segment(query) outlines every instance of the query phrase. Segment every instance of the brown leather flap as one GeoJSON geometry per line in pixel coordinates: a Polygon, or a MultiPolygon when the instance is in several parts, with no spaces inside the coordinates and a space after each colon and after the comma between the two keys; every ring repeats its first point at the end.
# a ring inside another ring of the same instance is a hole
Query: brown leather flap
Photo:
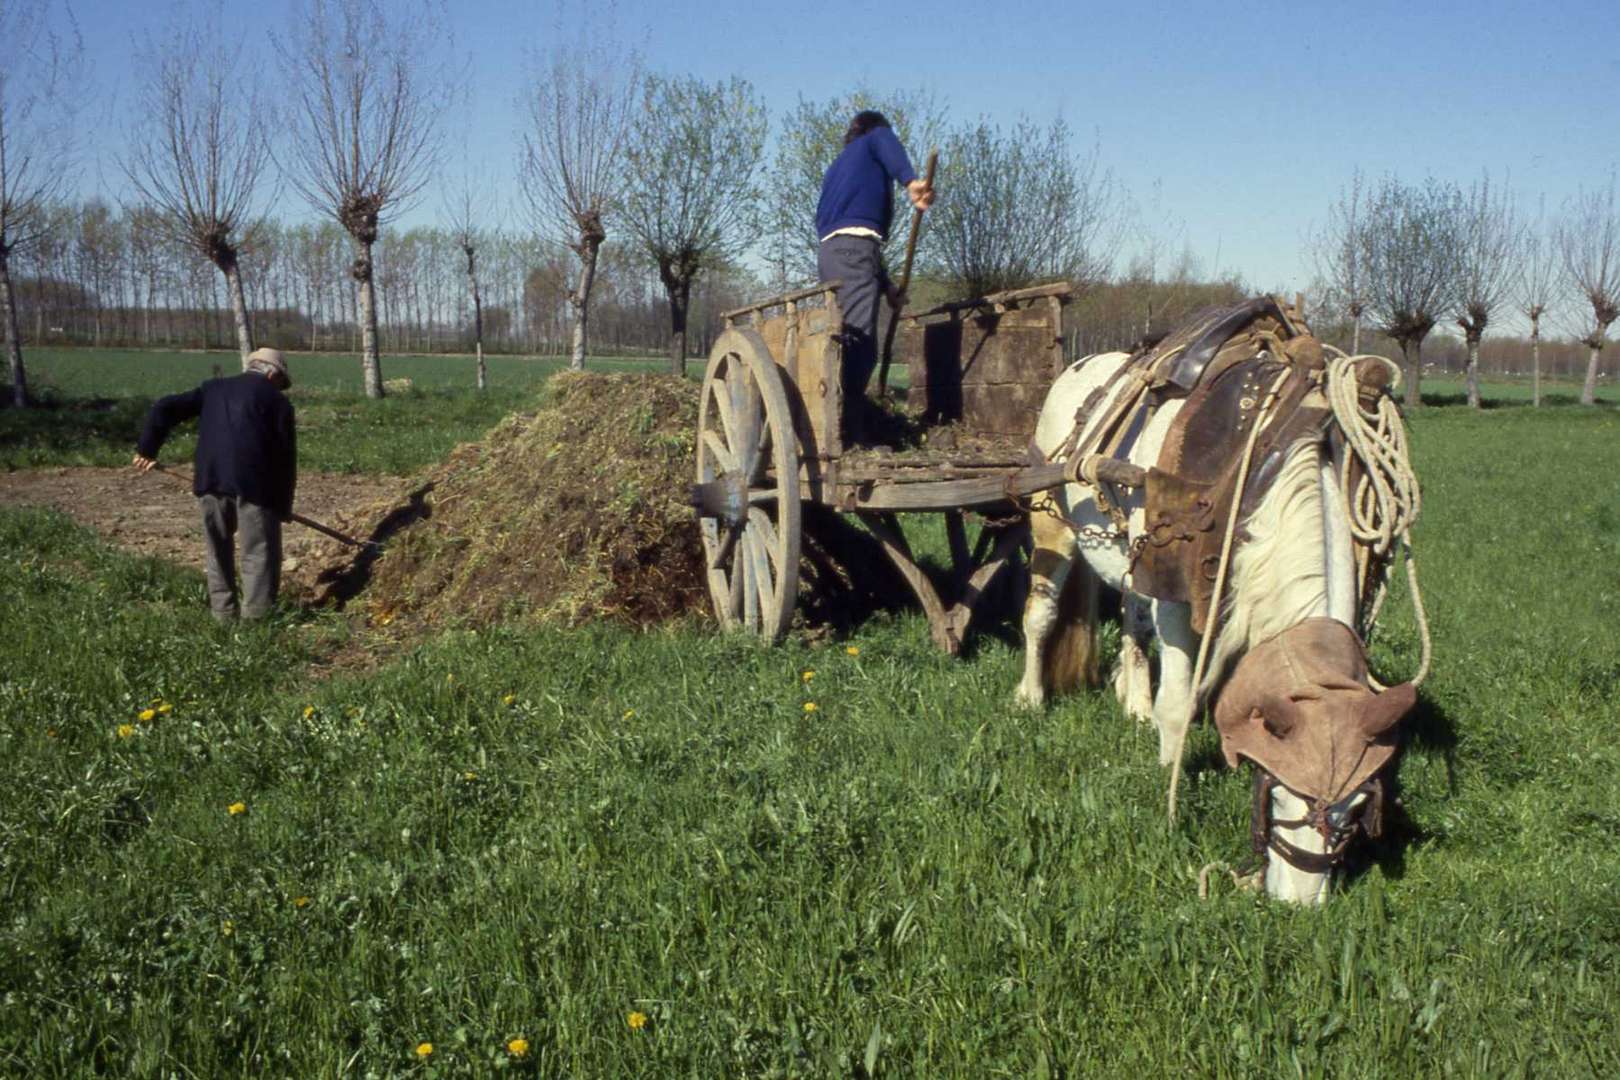
{"type": "MultiPolygon", "coordinates": [[[[1145,521],[1146,540],[1132,574],[1132,589],[1139,594],[1170,601],[1190,602],[1197,593],[1208,593],[1208,588],[1195,588],[1197,553],[1206,549],[1212,536],[1218,553],[1221,522],[1217,520],[1219,497],[1218,484],[1193,480],[1155,467],[1148,470],[1144,501],[1149,515],[1145,521]]],[[[1201,631],[1201,620],[1195,619],[1195,630],[1201,631]]]]}
{"type": "Polygon", "coordinates": [[[1347,625],[1328,618],[1309,618],[1249,651],[1221,691],[1214,710],[1226,763],[1235,767],[1241,757],[1250,759],[1297,793],[1329,803],[1338,800],[1383,768],[1398,753],[1397,725],[1415,700],[1409,684],[1376,694],[1368,687],[1365,655],[1361,641],[1347,625]]]}

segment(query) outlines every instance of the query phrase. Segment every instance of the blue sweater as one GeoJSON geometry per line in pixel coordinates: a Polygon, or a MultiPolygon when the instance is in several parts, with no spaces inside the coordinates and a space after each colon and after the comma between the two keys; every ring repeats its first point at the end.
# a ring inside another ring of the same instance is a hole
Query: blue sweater
{"type": "Polygon", "coordinates": [[[296,477],[295,412],[283,393],[261,373],[245,372],[235,376],[208,380],[192,391],[161,398],[151,406],[137,448],[142,456],[153,459],[175,425],[200,416],[199,437],[194,466],[194,494],[238,495],[242,500],[271,509],[285,522],[291,514],[296,477]]]}
{"type": "Polygon", "coordinates": [[[838,229],[857,226],[874,229],[886,239],[893,216],[892,188],[895,183],[906,184],[915,179],[917,175],[897,137],[889,127],[878,127],[857,138],[846,146],[826,172],[816,214],[817,237],[821,238],[838,229]]]}

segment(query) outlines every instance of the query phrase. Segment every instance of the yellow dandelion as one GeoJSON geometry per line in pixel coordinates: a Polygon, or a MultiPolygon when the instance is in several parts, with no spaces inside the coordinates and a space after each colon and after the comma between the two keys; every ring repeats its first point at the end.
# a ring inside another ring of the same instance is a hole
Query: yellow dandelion
{"type": "Polygon", "coordinates": [[[479,777],[476,771],[469,770],[463,773],[464,779],[465,780],[470,782],[475,780],[479,777]]]}
{"type": "Polygon", "coordinates": [[[227,808],[228,815],[235,816],[245,813],[246,809],[245,803],[241,801],[231,803],[227,808]]]}
{"type": "Polygon", "coordinates": [[[818,708],[817,704],[812,701],[808,701],[803,704],[803,711],[808,714],[816,712],[818,708]]]}
{"type": "Polygon", "coordinates": [[[634,709],[627,709],[624,713],[622,719],[627,721],[635,717],[636,714],[634,709]]]}
{"type": "Polygon", "coordinates": [[[852,657],[857,657],[860,653],[859,647],[854,645],[850,645],[846,647],[846,654],[852,657]]]}
{"type": "Polygon", "coordinates": [[[150,722],[155,719],[157,713],[155,709],[151,708],[142,709],[138,714],[138,719],[143,722],[150,722]]]}
{"type": "Polygon", "coordinates": [[[815,678],[816,674],[815,670],[806,670],[802,672],[802,681],[808,683],[815,678]]]}
{"type": "Polygon", "coordinates": [[[121,739],[125,739],[134,735],[136,729],[133,725],[127,723],[118,725],[116,731],[117,737],[121,739]]]}
{"type": "Polygon", "coordinates": [[[427,1059],[434,1053],[434,1045],[430,1042],[425,1041],[418,1044],[415,1049],[416,1056],[420,1059],[427,1059]]]}
{"type": "Polygon", "coordinates": [[[234,931],[234,923],[230,920],[224,920],[221,925],[221,932],[223,936],[231,936],[234,931]]]}
{"type": "Polygon", "coordinates": [[[502,699],[502,704],[506,706],[510,706],[514,704],[516,700],[515,694],[506,694],[502,699]]]}
{"type": "Polygon", "coordinates": [[[302,714],[304,719],[308,720],[312,718],[316,711],[315,706],[311,704],[312,705],[306,705],[302,714]]]}
{"type": "Polygon", "coordinates": [[[639,1011],[633,1011],[628,1014],[627,1019],[628,1026],[633,1030],[640,1030],[644,1028],[648,1021],[647,1015],[639,1011]]]}
{"type": "Polygon", "coordinates": [[[293,905],[297,908],[304,908],[311,902],[309,896],[299,896],[293,899],[293,905]]]}
{"type": "Polygon", "coordinates": [[[528,1040],[520,1036],[512,1039],[505,1045],[509,1053],[516,1057],[522,1058],[528,1054],[530,1047],[528,1040]]]}
{"type": "Polygon", "coordinates": [[[173,707],[172,703],[165,702],[161,702],[156,708],[157,713],[165,715],[173,711],[173,707]]]}

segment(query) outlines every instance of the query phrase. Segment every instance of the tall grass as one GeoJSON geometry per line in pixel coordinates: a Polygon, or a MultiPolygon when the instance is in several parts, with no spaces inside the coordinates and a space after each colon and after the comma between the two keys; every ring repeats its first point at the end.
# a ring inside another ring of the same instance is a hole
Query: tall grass
{"type": "MultiPolygon", "coordinates": [[[[1154,738],[1102,695],[1065,698],[1040,714],[1011,708],[1019,653],[989,636],[963,661],[940,656],[919,617],[877,618],[842,641],[763,647],[692,624],[646,633],[606,627],[449,633],[369,669],[324,675],[353,642],[336,617],[299,615],[231,632],[210,624],[198,576],[114,552],[61,517],[37,511],[0,512],[0,602],[8,613],[0,669],[0,1072],[21,1075],[465,1075],[506,1069],[550,1076],[1526,1075],[1610,1075],[1619,1065],[1612,1004],[1620,992],[1620,786],[1615,731],[1620,725],[1620,415],[1610,410],[1443,410],[1418,413],[1412,441],[1426,496],[1417,540],[1437,657],[1399,774],[1408,823],[1361,859],[1354,879],[1319,912],[1279,907],[1227,889],[1196,899],[1197,869],[1246,854],[1248,776],[1220,768],[1212,731],[1196,733],[1182,825],[1167,828],[1154,738]]],[[[1378,670],[1399,677],[1416,664],[1413,624],[1396,596],[1372,653],[1378,670]]]]}

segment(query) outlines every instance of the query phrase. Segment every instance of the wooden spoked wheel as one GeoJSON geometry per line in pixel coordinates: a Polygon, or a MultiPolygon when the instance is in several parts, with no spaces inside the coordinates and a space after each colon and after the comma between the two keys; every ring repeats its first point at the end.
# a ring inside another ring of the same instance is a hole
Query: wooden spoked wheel
{"type": "Polygon", "coordinates": [[[750,328],[731,328],[722,333],[712,350],[704,378],[699,415],[694,502],[698,509],[710,592],[719,621],[725,629],[743,628],[773,643],[789,626],[797,596],[801,539],[798,445],[783,377],[762,338],[750,328]]]}

